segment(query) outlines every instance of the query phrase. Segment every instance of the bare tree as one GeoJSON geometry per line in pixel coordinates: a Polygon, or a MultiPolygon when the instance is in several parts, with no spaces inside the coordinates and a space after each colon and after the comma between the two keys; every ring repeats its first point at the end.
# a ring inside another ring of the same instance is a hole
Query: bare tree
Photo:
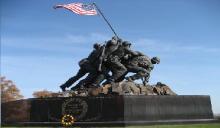
{"type": "Polygon", "coordinates": [[[20,91],[16,86],[11,80],[7,80],[6,77],[4,77],[0,76],[1,93],[1,102],[5,102],[17,100],[22,99],[23,97],[20,93],[20,91]]]}
{"type": "Polygon", "coordinates": [[[33,97],[37,98],[41,98],[52,97],[53,92],[45,90],[41,90],[43,91],[36,91],[32,94],[33,96],[33,97]]]}

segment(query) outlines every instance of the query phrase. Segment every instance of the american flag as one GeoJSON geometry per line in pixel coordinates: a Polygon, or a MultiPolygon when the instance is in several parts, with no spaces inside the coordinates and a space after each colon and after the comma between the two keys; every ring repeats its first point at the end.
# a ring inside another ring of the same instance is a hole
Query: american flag
{"type": "Polygon", "coordinates": [[[97,12],[94,6],[94,4],[90,4],[76,3],[72,3],[68,4],[62,4],[56,5],[54,6],[55,10],[57,8],[64,8],[69,10],[77,14],[82,15],[97,15],[97,12]]]}

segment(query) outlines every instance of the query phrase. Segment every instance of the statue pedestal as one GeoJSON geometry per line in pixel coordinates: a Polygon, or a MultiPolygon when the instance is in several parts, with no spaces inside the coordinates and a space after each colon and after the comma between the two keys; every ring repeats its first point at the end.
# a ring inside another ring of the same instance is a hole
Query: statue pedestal
{"type": "Polygon", "coordinates": [[[3,125],[8,126],[20,125],[23,126],[61,126],[61,119],[63,115],[68,114],[74,117],[75,121],[72,126],[94,126],[101,125],[105,126],[138,124],[164,123],[187,122],[196,122],[209,121],[213,120],[213,115],[211,105],[210,97],[202,95],[193,95],[159,96],[144,96],[140,95],[136,96],[125,95],[123,96],[105,96],[83,97],[75,96],[77,97],[64,97],[42,98],[36,98],[5,103],[2,104],[2,117],[1,117],[3,125]]]}

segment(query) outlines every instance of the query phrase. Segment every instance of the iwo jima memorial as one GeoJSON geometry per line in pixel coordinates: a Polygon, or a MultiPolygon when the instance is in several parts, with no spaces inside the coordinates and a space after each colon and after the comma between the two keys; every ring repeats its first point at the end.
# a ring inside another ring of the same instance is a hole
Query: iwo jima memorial
{"type": "Polygon", "coordinates": [[[110,39],[101,44],[96,42],[93,46],[94,48],[87,58],[85,58],[79,61],[79,69],[75,76],[72,77],[60,86],[63,92],[55,93],[51,97],[41,98],[33,98],[9,102],[1,104],[2,109],[1,117],[3,126],[12,126],[16,125],[21,126],[100,126],[105,126],[139,124],[185,122],[196,122],[209,121],[213,119],[213,116],[210,97],[206,95],[178,95],[171,90],[167,85],[161,82],[151,85],[149,84],[150,74],[156,64],[160,64],[160,60],[157,56],[151,58],[139,51],[134,51],[130,46],[135,44],[124,40],[118,37],[114,30],[95,3],[91,4],[73,3],[70,4],[58,5],[54,8],[64,8],[81,15],[97,15],[97,10],[107,23],[115,35],[110,39]],[[80,81],[75,86],[71,87],[76,81],[80,81]],[[79,79],[86,75],[88,75],[83,79],[79,79]],[[70,90],[65,89],[70,88],[70,90]]]}

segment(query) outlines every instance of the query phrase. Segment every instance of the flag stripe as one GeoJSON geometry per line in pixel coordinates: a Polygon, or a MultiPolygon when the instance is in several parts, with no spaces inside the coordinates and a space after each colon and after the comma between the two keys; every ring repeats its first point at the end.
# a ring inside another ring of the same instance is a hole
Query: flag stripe
{"type": "Polygon", "coordinates": [[[85,11],[80,8],[76,6],[77,7],[72,6],[70,7],[69,8],[77,10],[80,12],[88,12],[86,11],[85,11]]]}
{"type": "Polygon", "coordinates": [[[78,15],[79,14],[95,14],[97,12],[95,11],[89,11],[91,12],[81,10],[80,8],[69,7],[69,9],[74,12],[76,11],[78,15]],[[73,10],[74,10],[75,11],[73,11],[73,10]]]}
{"type": "Polygon", "coordinates": [[[96,13],[96,10],[86,11],[77,6],[72,6],[69,8],[74,9],[75,9],[81,12],[88,13],[92,13],[90,14],[96,13]]]}
{"type": "Polygon", "coordinates": [[[67,7],[74,12],[76,11],[79,15],[81,12],[83,12],[78,9],[73,7],[67,7]]]}

